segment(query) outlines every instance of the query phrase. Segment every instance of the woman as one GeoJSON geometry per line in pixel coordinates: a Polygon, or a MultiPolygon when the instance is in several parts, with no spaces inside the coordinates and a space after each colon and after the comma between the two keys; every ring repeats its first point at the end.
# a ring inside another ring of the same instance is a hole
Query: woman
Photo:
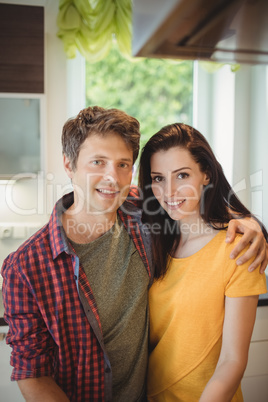
{"type": "MultiPolygon", "coordinates": [[[[258,295],[266,292],[265,275],[260,275],[257,269],[250,274],[244,265],[237,267],[235,261],[229,258],[232,246],[225,242],[226,228],[233,217],[251,217],[250,211],[238,200],[225,177],[222,169],[205,138],[196,129],[184,124],[173,124],[163,128],[149,140],[142,152],[139,179],[144,198],[144,221],[152,225],[153,253],[156,264],[156,279],[149,292],[150,314],[150,342],[151,350],[148,375],[148,399],[152,401],[183,401],[222,402],[243,400],[240,384],[247,362],[247,356],[257,308],[258,295]]],[[[241,236],[237,234],[236,244],[241,236]]]]}

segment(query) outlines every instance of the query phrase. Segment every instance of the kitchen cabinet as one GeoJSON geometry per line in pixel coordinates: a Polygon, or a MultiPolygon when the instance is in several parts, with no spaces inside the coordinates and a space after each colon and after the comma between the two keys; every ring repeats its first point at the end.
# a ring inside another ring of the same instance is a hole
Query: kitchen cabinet
{"type": "Polygon", "coordinates": [[[244,399],[244,402],[268,402],[268,306],[262,306],[257,308],[257,316],[250,347],[248,363],[242,382],[242,387],[244,399]]]}
{"type": "Polygon", "coordinates": [[[0,92],[25,93],[44,93],[44,7],[4,4],[0,3],[0,92]]]}
{"type": "Polygon", "coordinates": [[[0,139],[1,143],[0,156],[0,179],[9,179],[18,174],[29,175],[34,174],[44,169],[42,156],[44,152],[43,146],[44,116],[44,13],[44,7],[0,3],[0,139]]]}
{"type": "Polygon", "coordinates": [[[16,175],[30,176],[44,169],[42,156],[43,154],[44,125],[42,124],[44,111],[44,95],[26,94],[7,94],[0,93],[0,140],[1,144],[0,155],[0,179],[7,179],[16,178],[16,175]]]}

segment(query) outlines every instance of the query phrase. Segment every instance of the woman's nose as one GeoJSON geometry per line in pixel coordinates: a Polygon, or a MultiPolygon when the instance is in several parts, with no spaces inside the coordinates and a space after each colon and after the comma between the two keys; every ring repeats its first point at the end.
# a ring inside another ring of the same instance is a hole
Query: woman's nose
{"type": "Polygon", "coordinates": [[[164,191],[165,191],[165,195],[166,197],[170,197],[174,196],[177,192],[178,191],[177,184],[173,181],[175,180],[170,179],[168,180],[166,180],[164,191]]]}

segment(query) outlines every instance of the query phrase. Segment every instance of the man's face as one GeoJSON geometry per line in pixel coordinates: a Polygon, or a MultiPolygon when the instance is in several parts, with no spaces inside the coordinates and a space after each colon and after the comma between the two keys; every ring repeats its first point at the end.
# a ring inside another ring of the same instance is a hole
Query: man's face
{"type": "Polygon", "coordinates": [[[77,161],[76,169],[72,170],[70,162],[66,156],[64,156],[64,166],[68,175],[72,180],[74,190],[77,212],[82,211],[93,215],[115,212],[125,200],[129,191],[132,177],[133,155],[132,151],[118,134],[110,133],[105,137],[97,135],[92,135],[85,140],[81,147],[77,161]]]}

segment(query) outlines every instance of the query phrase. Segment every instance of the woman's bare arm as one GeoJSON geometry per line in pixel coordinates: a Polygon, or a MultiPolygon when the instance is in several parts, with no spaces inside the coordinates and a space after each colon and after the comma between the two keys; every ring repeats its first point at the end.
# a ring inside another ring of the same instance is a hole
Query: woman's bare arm
{"type": "Polygon", "coordinates": [[[230,402],[240,383],[247,365],[249,347],[256,316],[256,311],[258,300],[258,296],[248,296],[246,297],[230,298],[226,296],[225,303],[225,316],[223,330],[222,347],[218,363],[214,373],[203,392],[199,402],[230,402]]]}

